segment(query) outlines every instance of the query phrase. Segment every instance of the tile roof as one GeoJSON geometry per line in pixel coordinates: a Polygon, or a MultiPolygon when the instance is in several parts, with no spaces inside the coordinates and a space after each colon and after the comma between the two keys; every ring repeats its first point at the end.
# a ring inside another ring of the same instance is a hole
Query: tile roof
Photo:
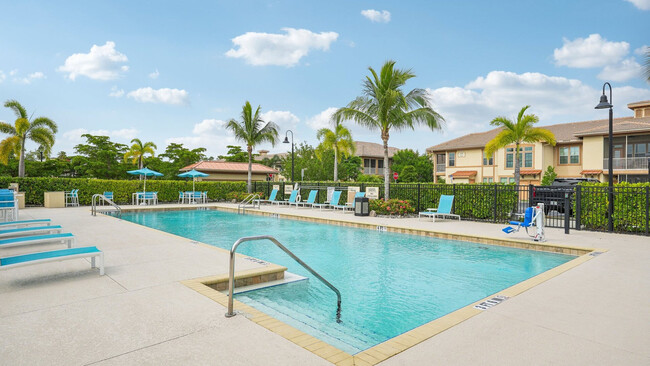
{"type": "Polygon", "coordinates": [[[457,171],[451,174],[451,176],[455,178],[466,177],[471,177],[477,175],[477,171],[457,171]]]}
{"type": "MultiPolygon", "coordinates": [[[[199,161],[199,162],[192,164],[180,169],[180,171],[188,171],[192,169],[199,171],[208,173],[211,172],[248,173],[248,163],[242,162],[209,161],[199,161]]],[[[275,174],[280,173],[276,170],[261,164],[253,163],[252,166],[252,173],[257,174],[275,174]]]]}
{"type": "Polygon", "coordinates": [[[521,169],[520,171],[520,175],[536,175],[541,173],[541,170],[529,169],[521,169]]]}
{"type": "MultiPolygon", "coordinates": [[[[597,120],[557,124],[537,127],[548,129],[555,135],[558,144],[575,142],[580,141],[580,137],[592,135],[604,135],[608,133],[608,119],[597,120]]],[[[438,152],[442,151],[484,147],[486,143],[495,137],[501,130],[501,128],[496,128],[485,132],[473,133],[432,146],[426,149],[427,152],[438,152]]],[[[614,129],[614,133],[618,134],[630,132],[650,132],[650,117],[633,118],[635,117],[628,117],[615,118],[613,121],[614,129]]]]}
{"type": "MultiPolygon", "coordinates": [[[[369,142],[355,141],[356,147],[355,155],[361,157],[375,157],[380,158],[384,156],[384,151],[383,144],[373,143],[369,142]]],[[[393,155],[401,149],[393,147],[388,146],[388,155],[391,159],[393,155]]]]}
{"type": "Polygon", "coordinates": [[[582,175],[594,175],[603,173],[603,170],[583,170],[579,173],[582,175]]]}

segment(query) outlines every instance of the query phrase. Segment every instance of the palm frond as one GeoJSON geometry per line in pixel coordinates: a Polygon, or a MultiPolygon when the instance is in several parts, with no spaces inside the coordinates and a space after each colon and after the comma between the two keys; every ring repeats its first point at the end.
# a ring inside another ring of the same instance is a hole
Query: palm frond
{"type": "Polygon", "coordinates": [[[517,142],[516,137],[512,131],[508,129],[505,129],[500,132],[491,140],[486,144],[485,148],[485,152],[488,158],[492,157],[495,152],[499,149],[517,142]]]}
{"type": "Polygon", "coordinates": [[[20,142],[19,136],[12,136],[0,141],[0,160],[4,165],[8,164],[9,157],[13,154],[16,149],[16,147],[20,142]]]}
{"type": "Polygon", "coordinates": [[[532,128],[525,134],[522,141],[527,142],[534,142],[543,141],[550,144],[554,146],[556,144],[556,140],[554,134],[550,131],[546,129],[542,128],[532,128]]]}
{"type": "Polygon", "coordinates": [[[57,133],[58,131],[58,127],[56,123],[49,118],[45,117],[38,117],[31,122],[31,127],[33,128],[42,127],[46,127],[50,129],[53,133],[57,133]]]}
{"type": "Polygon", "coordinates": [[[16,135],[17,133],[15,128],[11,124],[4,122],[0,122],[0,133],[3,133],[11,135],[16,135]]]}
{"type": "Polygon", "coordinates": [[[27,119],[28,117],[26,110],[17,100],[7,100],[3,106],[9,108],[13,111],[17,118],[23,118],[27,119]]]}

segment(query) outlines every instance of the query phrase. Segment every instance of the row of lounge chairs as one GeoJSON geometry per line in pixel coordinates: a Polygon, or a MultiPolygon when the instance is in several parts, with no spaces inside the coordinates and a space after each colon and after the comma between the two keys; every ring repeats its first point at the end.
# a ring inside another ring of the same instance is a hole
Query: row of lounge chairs
{"type": "Polygon", "coordinates": [[[268,200],[256,200],[256,202],[263,203],[278,204],[276,205],[286,204],[290,206],[294,205],[297,207],[307,207],[323,209],[341,209],[342,211],[354,209],[354,199],[361,197],[365,197],[365,192],[357,192],[355,195],[353,200],[342,204],[340,203],[342,191],[334,191],[329,202],[319,203],[316,202],[318,190],[311,190],[306,201],[299,201],[298,196],[299,190],[293,190],[288,200],[277,200],[278,189],[273,189],[268,200]]]}
{"type": "Polygon", "coordinates": [[[95,258],[99,258],[100,275],[104,275],[104,253],[95,246],[79,247],[74,247],[75,237],[70,233],[64,233],[61,225],[51,225],[51,219],[35,219],[0,223],[0,253],[3,248],[41,244],[63,244],[68,245],[66,249],[30,253],[12,256],[0,256],[0,271],[18,267],[78,258],[91,258],[91,268],[95,268],[95,258]]]}

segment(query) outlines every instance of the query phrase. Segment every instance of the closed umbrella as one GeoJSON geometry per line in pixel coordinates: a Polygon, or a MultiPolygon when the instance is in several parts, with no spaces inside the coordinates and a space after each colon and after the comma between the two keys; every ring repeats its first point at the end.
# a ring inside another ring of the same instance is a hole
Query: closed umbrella
{"type": "Polygon", "coordinates": [[[195,191],[195,181],[197,177],[208,177],[209,175],[210,174],[203,173],[194,169],[191,170],[184,173],[178,174],[179,177],[188,178],[193,178],[193,191],[195,191]]]}
{"type": "Polygon", "coordinates": [[[146,192],[146,177],[149,176],[163,176],[163,174],[145,167],[146,168],[136,170],[128,171],[127,170],[127,174],[144,176],[144,187],[143,192],[146,192]]]}

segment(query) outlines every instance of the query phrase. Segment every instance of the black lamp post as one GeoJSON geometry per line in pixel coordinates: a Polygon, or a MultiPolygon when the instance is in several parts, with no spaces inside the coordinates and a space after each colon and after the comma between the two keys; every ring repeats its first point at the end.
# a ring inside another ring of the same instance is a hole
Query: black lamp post
{"type": "Polygon", "coordinates": [[[294,137],[293,133],[291,130],[287,130],[287,132],[285,134],[285,138],[283,142],[284,143],[289,143],[288,137],[288,133],[290,132],[292,136],[291,143],[292,164],[292,168],[291,173],[292,183],[294,183],[295,182],[294,177],[294,169],[295,165],[294,152],[294,145],[293,141],[294,137]]]}
{"type": "Polygon", "coordinates": [[[40,162],[44,161],[43,160],[43,148],[41,147],[39,147],[38,150],[40,158],[40,162]]]}
{"type": "Polygon", "coordinates": [[[606,82],[603,86],[603,93],[598,104],[594,109],[609,109],[609,144],[608,149],[609,153],[608,158],[608,199],[609,203],[608,208],[608,229],[611,233],[613,230],[613,212],[614,208],[613,181],[613,105],[611,104],[612,98],[612,88],[610,83],[606,82]],[[608,86],[610,95],[609,102],[605,92],[605,86],[608,86]]]}

